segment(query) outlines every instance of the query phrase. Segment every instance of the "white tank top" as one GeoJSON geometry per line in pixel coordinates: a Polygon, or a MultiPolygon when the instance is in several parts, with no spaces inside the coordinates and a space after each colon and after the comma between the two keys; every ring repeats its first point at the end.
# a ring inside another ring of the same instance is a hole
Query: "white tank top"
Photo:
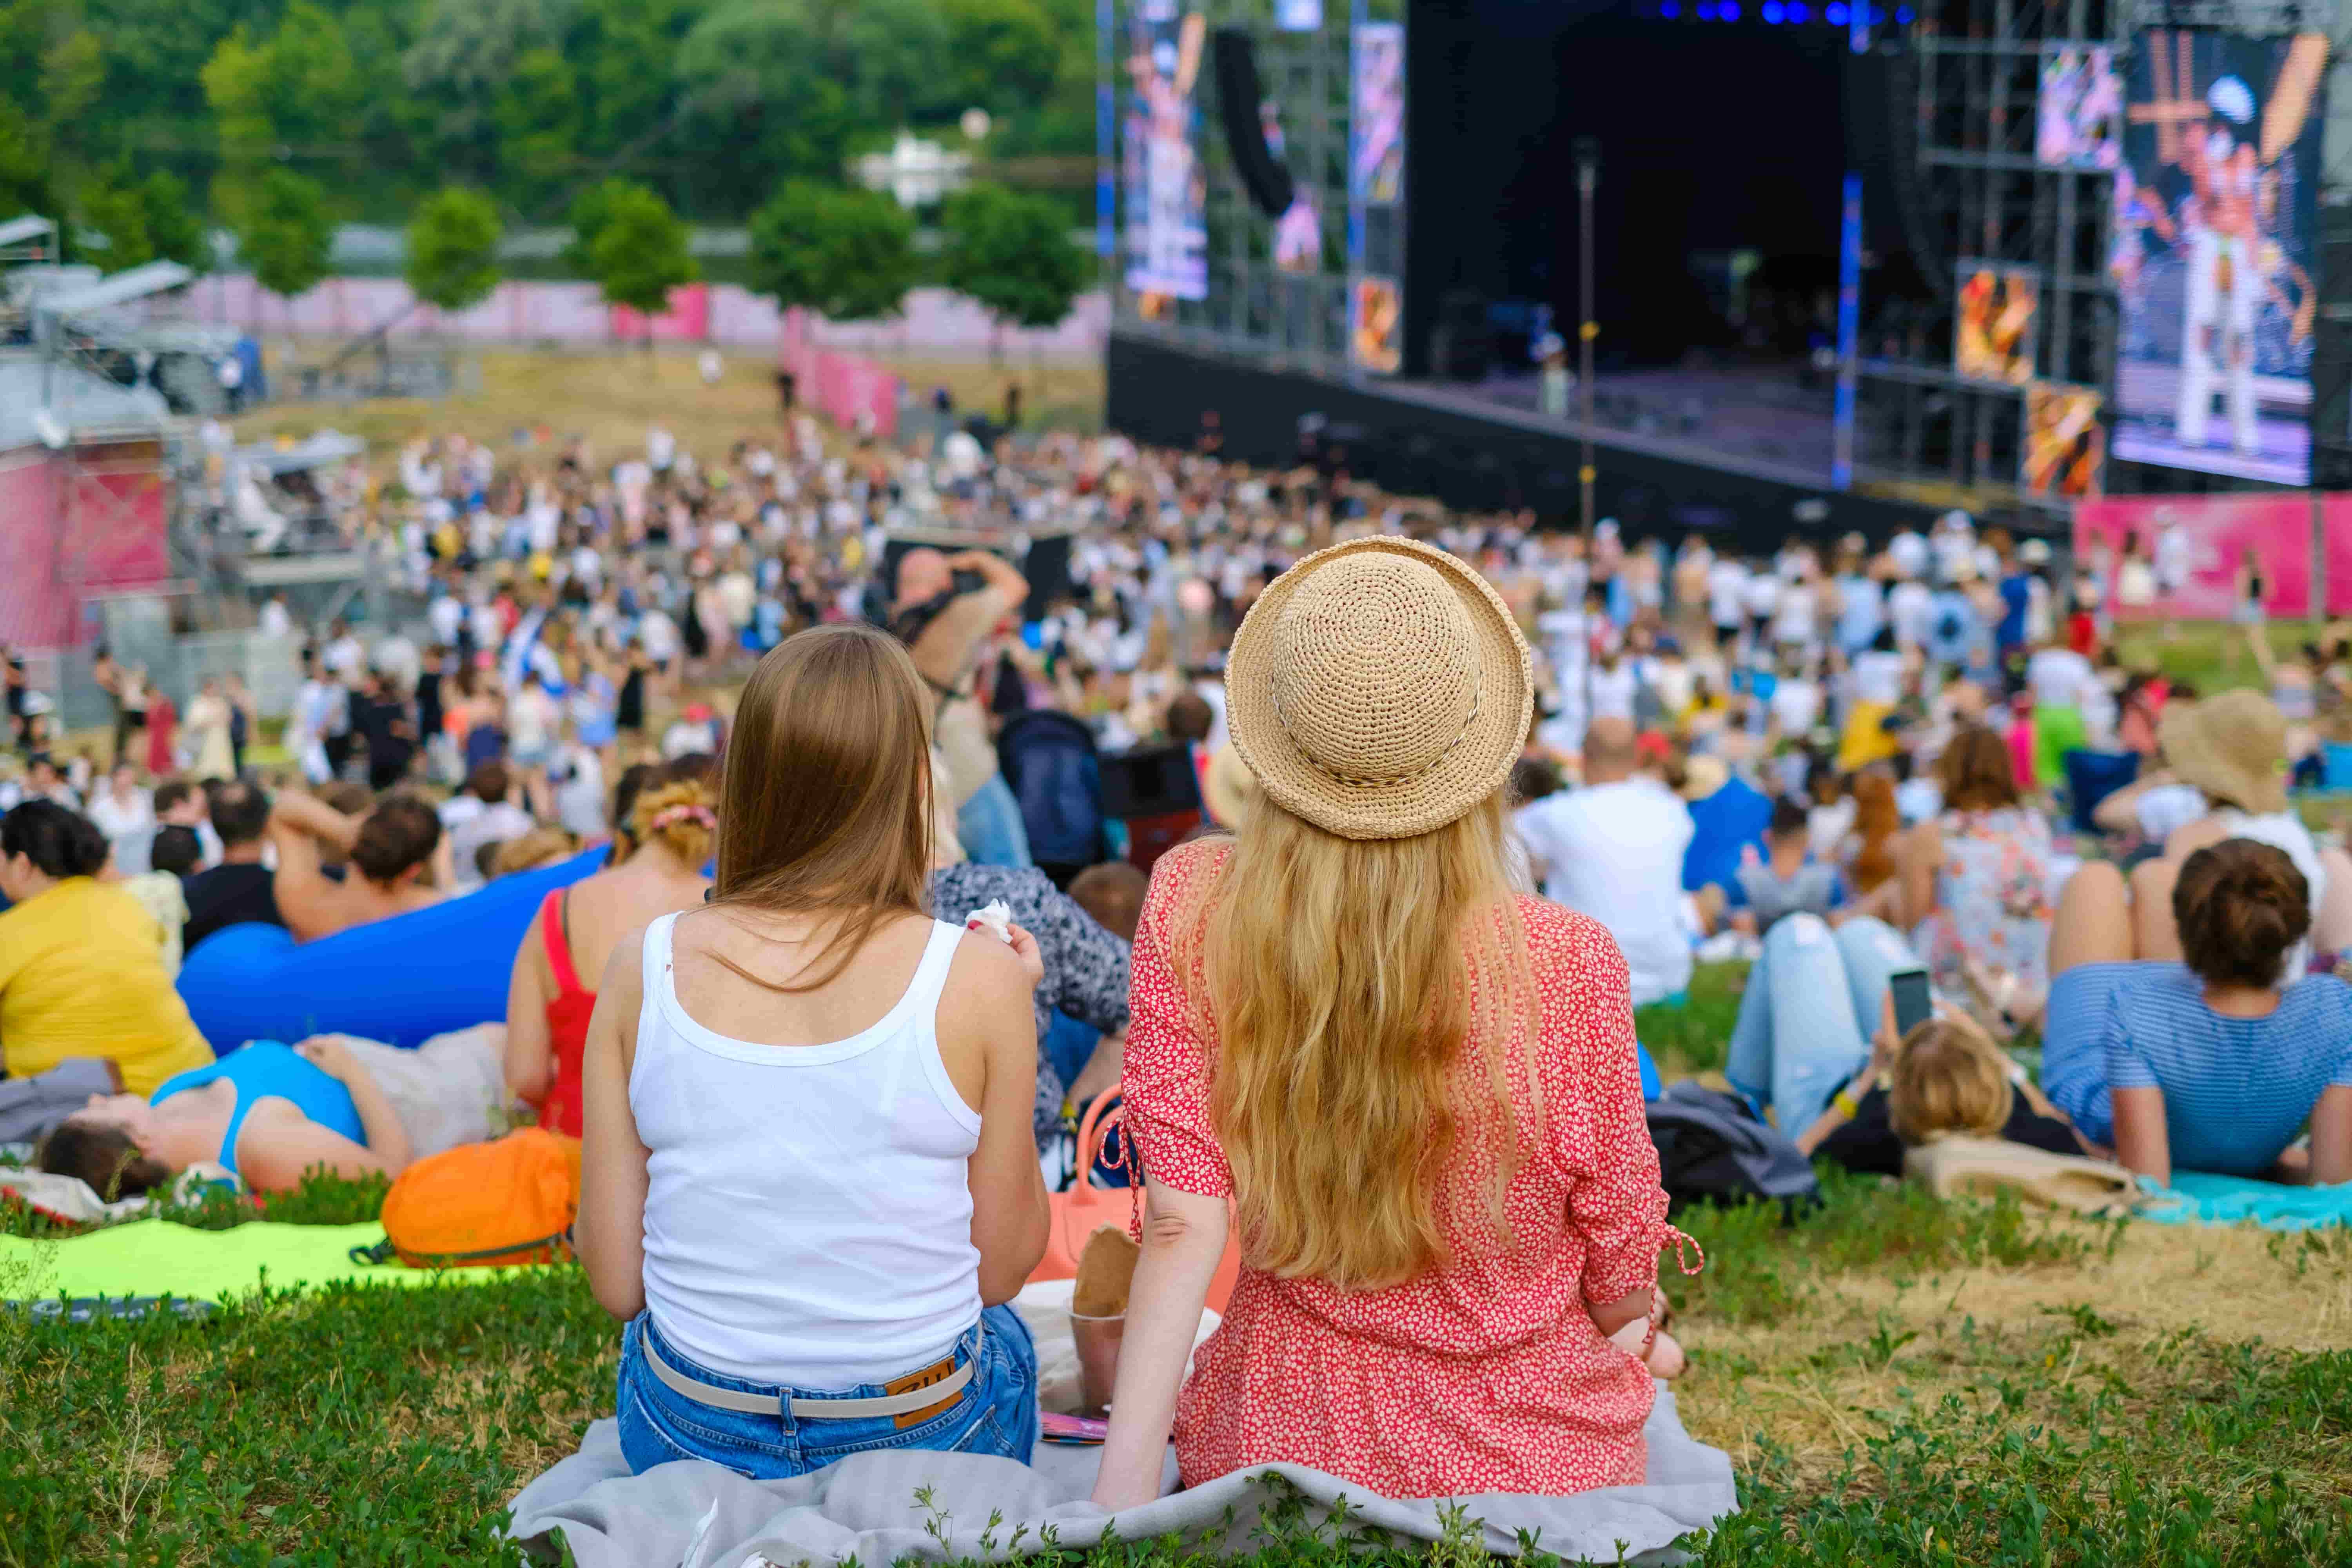
{"type": "Polygon", "coordinates": [[[673,913],[653,922],[644,943],[644,997],[628,1091],[639,1138],[649,1152],[642,1273],[646,1305],[663,1337],[712,1373],[825,1393],[894,1379],[943,1359],[981,1314],[967,1162],[977,1148],[982,1120],[955,1089],[940,1056],[935,1022],[961,928],[937,921],[908,991],[881,1020],[849,1038],[808,1047],[754,1044],[720,1036],[688,1016],[672,984],[673,913]]]}

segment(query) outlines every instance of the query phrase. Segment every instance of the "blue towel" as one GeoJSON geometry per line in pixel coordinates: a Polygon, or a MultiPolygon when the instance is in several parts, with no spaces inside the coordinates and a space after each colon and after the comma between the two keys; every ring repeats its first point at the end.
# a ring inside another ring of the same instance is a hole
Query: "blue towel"
{"type": "Polygon", "coordinates": [[[2154,1199],[2142,1212],[2142,1217],[2170,1224],[2257,1224],[2270,1230],[2294,1231],[2352,1225],[2352,1183],[2323,1187],[2288,1186],[2252,1178],[2177,1171],[2170,1188],[2154,1194],[2154,1199]]]}

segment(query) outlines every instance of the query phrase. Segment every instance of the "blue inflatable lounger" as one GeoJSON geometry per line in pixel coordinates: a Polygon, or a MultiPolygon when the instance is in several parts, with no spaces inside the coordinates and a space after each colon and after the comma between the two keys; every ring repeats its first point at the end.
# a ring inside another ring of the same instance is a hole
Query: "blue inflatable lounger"
{"type": "Polygon", "coordinates": [[[501,878],[474,892],[300,945],[281,927],[255,923],[230,926],[211,936],[187,957],[176,985],[195,1023],[217,1056],[256,1038],[295,1042],[320,1033],[341,1033],[413,1048],[434,1036],[505,1018],[512,963],[538,907],[550,890],[575,883],[602,867],[608,849],[601,844],[555,865],[501,878]]]}

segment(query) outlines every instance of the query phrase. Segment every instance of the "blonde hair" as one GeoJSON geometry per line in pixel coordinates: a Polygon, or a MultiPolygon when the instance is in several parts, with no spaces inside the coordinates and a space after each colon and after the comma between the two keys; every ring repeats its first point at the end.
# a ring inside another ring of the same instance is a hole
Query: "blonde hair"
{"type": "Polygon", "coordinates": [[[1538,1004],[1506,868],[1502,791],[1454,823],[1413,838],[1357,842],[1332,835],[1262,799],[1219,869],[1198,878],[1171,926],[1171,956],[1203,1037],[1214,1038],[1212,1121],[1233,1173],[1245,1254],[1254,1268],[1281,1278],[1318,1278],[1342,1290],[1380,1289],[1422,1275],[1451,1259],[1443,1220],[1482,1206],[1493,1242],[1510,1243],[1502,1194],[1519,1164],[1519,1109],[1540,1109],[1528,1051],[1538,1004]],[[1480,1145],[1484,1157],[1457,1161],[1457,1152],[1480,1145]]]}
{"type": "Polygon", "coordinates": [[[633,805],[626,826],[632,856],[638,850],[657,842],[686,866],[698,870],[709,858],[718,834],[714,795],[698,779],[683,779],[644,790],[633,805]]]}
{"type": "Polygon", "coordinates": [[[741,977],[782,994],[820,989],[845,971],[886,917],[925,912],[932,848],[932,784],[922,681],[905,647],[876,627],[844,624],[804,630],[787,638],[760,660],[744,689],[726,756],[719,827],[714,901],[782,913],[839,914],[840,923],[795,985],[763,981],[721,956],[720,962],[741,977]]]}
{"type": "Polygon", "coordinates": [[[559,826],[542,826],[498,846],[491,868],[492,877],[501,877],[542,866],[569,856],[575,847],[571,834],[559,826]]]}
{"type": "Polygon", "coordinates": [[[2000,1137],[2015,1104],[2009,1060],[1972,1020],[1941,1016],[1918,1024],[1901,1041],[1888,1078],[1888,1111],[1892,1128],[1906,1143],[1918,1144],[1952,1133],[2000,1137]]]}

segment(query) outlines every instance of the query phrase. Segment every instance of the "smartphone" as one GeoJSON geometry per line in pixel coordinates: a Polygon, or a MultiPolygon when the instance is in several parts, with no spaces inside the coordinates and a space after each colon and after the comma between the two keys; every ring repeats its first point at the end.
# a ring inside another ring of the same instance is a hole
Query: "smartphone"
{"type": "Polygon", "coordinates": [[[1915,1026],[1934,1016],[1928,973],[1922,968],[1895,973],[1890,978],[1895,1036],[1898,1040],[1906,1037],[1915,1026]]]}
{"type": "Polygon", "coordinates": [[[1041,1436],[1045,1442],[1066,1445],[1099,1445],[1107,1438],[1108,1422],[1101,1419],[1083,1417],[1054,1412],[1043,1412],[1041,1415],[1041,1436]]]}

